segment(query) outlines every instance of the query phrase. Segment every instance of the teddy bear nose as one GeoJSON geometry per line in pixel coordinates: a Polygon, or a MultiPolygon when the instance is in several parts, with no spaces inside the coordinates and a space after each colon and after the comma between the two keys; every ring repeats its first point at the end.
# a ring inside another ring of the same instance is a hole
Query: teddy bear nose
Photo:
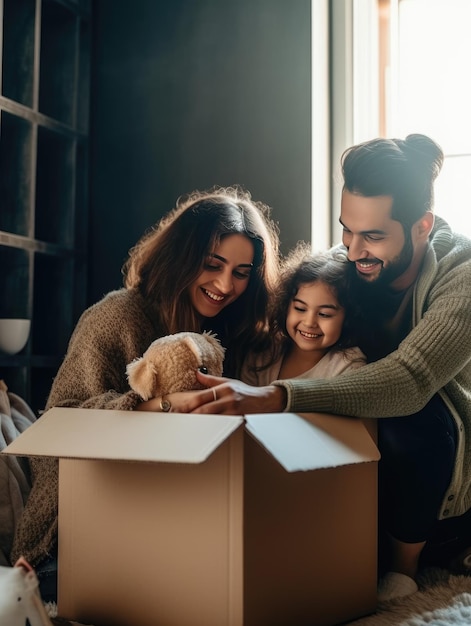
{"type": "Polygon", "coordinates": [[[199,367],[199,371],[204,374],[208,374],[208,370],[206,366],[205,367],[204,365],[199,367]]]}

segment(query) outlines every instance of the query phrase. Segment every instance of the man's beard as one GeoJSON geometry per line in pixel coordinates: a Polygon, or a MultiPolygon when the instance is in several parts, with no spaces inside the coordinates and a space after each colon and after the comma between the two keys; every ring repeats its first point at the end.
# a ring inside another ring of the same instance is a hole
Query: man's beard
{"type": "Polygon", "coordinates": [[[390,262],[387,267],[382,266],[378,275],[373,279],[369,276],[364,276],[356,270],[354,262],[350,262],[355,271],[351,273],[351,278],[356,282],[366,285],[373,290],[377,289],[381,291],[387,288],[408,269],[411,264],[413,257],[413,248],[411,234],[406,234],[404,245],[399,255],[390,262]]]}
{"type": "Polygon", "coordinates": [[[413,256],[413,247],[410,232],[406,237],[404,245],[400,253],[386,268],[382,268],[375,280],[369,280],[358,272],[354,262],[349,262],[348,273],[348,281],[350,294],[359,307],[365,319],[378,322],[382,319],[388,319],[395,308],[393,304],[398,294],[391,289],[391,283],[404,273],[411,264],[413,256]]]}
{"type": "Polygon", "coordinates": [[[404,273],[409,267],[413,257],[413,247],[410,235],[406,238],[403,248],[400,253],[386,268],[382,268],[374,280],[369,280],[358,272],[354,262],[349,262],[347,275],[349,298],[351,305],[352,326],[357,328],[358,344],[365,354],[369,362],[378,360],[396,348],[392,341],[388,325],[395,314],[402,300],[403,294],[391,288],[391,283],[404,273]]]}

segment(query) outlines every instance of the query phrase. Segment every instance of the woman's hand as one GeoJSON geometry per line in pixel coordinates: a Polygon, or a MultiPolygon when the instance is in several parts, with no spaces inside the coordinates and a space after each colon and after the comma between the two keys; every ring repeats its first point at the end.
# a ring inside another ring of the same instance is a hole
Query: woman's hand
{"type": "Polygon", "coordinates": [[[134,410],[140,411],[161,412],[171,412],[182,413],[189,412],[187,408],[188,406],[188,402],[192,399],[195,392],[178,392],[170,394],[166,394],[164,397],[158,396],[142,402],[136,406],[134,410]],[[169,408],[163,408],[166,402],[169,408]]]}

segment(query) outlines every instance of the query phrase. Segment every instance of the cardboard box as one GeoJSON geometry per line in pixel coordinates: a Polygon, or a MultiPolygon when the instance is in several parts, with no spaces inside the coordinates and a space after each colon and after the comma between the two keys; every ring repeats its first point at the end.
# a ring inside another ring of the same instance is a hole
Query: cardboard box
{"type": "Polygon", "coordinates": [[[54,408],[47,412],[5,450],[9,454],[60,457],[59,484],[59,573],[58,606],[60,616],[98,626],[307,626],[336,624],[373,612],[376,606],[377,558],[377,448],[361,420],[316,414],[267,414],[238,417],[54,408]]]}

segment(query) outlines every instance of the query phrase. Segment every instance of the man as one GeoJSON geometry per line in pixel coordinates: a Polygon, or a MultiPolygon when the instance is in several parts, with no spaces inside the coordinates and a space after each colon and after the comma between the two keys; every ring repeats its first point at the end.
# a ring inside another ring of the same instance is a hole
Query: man
{"type": "Polygon", "coordinates": [[[380,583],[380,600],[411,594],[418,589],[415,580],[420,555],[436,529],[437,521],[463,516],[471,506],[471,421],[471,240],[452,232],[445,221],[433,215],[433,185],[443,163],[443,154],[439,146],[428,137],[415,134],[403,140],[377,139],[351,147],[342,157],[343,187],[340,219],[343,229],[343,240],[353,272],[352,285],[361,299],[367,324],[375,322],[374,349],[365,349],[371,362],[359,370],[328,380],[295,379],[275,382],[267,387],[256,388],[237,382],[199,375],[201,381],[213,389],[200,391],[185,400],[179,409],[203,413],[320,412],[379,419],[381,526],[387,531],[391,550],[388,571],[380,583]]]}

